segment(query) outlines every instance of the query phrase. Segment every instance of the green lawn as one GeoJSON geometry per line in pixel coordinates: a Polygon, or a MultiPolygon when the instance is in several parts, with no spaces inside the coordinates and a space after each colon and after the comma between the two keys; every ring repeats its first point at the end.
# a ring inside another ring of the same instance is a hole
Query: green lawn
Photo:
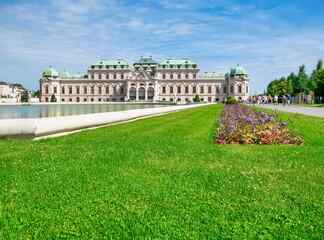
{"type": "MultiPolygon", "coordinates": [[[[296,129],[302,132],[306,141],[306,146],[262,146],[216,145],[212,143],[215,130],[215,118],[218,118],[223,104],[217,104],[117,125],[84,131],[66,136],[36,141],[9,140],[0,142],[0,239],[56,239],[60,238],[73,239],[77,238],[112,239],[203,239],[207,238],[262,239],[320,239],[324,234],[323,223],[324,219],[323,202],[324,119],[300,115],[295,121],[296,129]]],[[[296,114],[280,115],[283,120],[296,114]]]]}
{"type": "Polygon", "coordinates": [[[291,105],[301,106],[314,107],[324,107],[324,104],[314,104],[310,103],[306,104],[302,104],[292,103],[291,105]]]}

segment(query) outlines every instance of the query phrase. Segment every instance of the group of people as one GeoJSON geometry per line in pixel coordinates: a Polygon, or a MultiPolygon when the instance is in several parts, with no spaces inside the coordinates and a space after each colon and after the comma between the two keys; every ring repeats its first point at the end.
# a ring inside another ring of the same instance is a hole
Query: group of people
{"type": "MultiPolygon", "coordinates": [[[[274,103],[275,106],[279,105],[278,104],[279,96],[278,98],[277,94],[273,97],[269,94],[268,96],[264,95],[259,95],[250,97],[249,99],[249,103],[252,104],[253,104],[254,107],[256,103],[258,106],[262,104],[269,104],[274,103]]],[[[287,105],[290,106],[291,100],[291,96],[289,95],[285,96],[284,94],[281,99],[282,101],[283,106],[285,106],[285,104],[289,104],[287,105]]]]}

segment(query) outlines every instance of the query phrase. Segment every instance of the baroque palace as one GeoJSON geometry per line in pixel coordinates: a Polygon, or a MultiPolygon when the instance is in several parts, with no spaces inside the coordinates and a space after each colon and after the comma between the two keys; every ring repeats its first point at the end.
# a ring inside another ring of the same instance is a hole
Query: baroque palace
{"type": "Polygon", "coordinates": [[[199,65],[187,59],[168,59],[160,63],[153,60],[152,58],[142,58],[131,66],[122,59],[114,60],[102,60],[88,66],[88,75],[78,74],[72,74],[65,71],[59,74],[56,70],[51,67],[43,72],[43,76],[40,80],[40,97],[42,102],[49,102],[53,93],[55,95],[57,102],[99,102],[122,101],[159,101],[182,102],[193,102],[194,98],[198,94],[201,100],[207,102],[221,102],[230,96],[238,100],[247,100],[249,96],[249,78],[244,68],[239,65],[228,72],[224,75],[219,73],[205,73],[200,77],[199,65]]]}

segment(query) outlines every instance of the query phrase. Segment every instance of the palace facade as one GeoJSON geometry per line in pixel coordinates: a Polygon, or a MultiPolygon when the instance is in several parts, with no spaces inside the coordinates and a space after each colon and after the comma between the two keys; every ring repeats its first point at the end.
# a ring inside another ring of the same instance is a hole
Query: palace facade
{"type": "Polygon", "coordinates": [[[51,67],[43,72],[43,75],[40,80],[40,97],[42,102],[50,102],[52,94],[55,95],[57,102],[100,102],[123,101],[149,101],[192,102],[198,93],[201,101],[210,102],[221,102],[230,96],[238,100],[247,100],[249,96],[249,78],[244,68],[237,66],[224,75],[220,73],[210,73],[206,72],[200,77],[199,65],[187,59],[168,59],[160,63],[153,60],[152,58],[142,58],[131,66],[122,59],[112,60],[102,60],[88,66],[87,75],[79,74],[72,74],[64,71],[59,74],[55,69],[51,67]]]}

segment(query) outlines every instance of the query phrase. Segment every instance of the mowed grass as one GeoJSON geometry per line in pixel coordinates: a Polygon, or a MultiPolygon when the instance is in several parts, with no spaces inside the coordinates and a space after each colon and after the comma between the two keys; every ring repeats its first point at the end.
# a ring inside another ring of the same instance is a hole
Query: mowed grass
{"type": "MultiPolygon", "coordinates": [[[[323,237],[323,189],[324,119],[300,115],[295,121],[295,128],[303,133],[307,146],[263,146],[217,145],[212,143],[216,127],[214,119],[219,117],[223,105],[217,104],[117,125],[84,131],[66,136],[36,141],[9,140],[0,142],[0,239],[104,239],[203,239],[210,238],[255,239],[319,239],[323,237]]],[[[290,113],[279,116],[283,119],[291,118],[295,115],[290,113]]]]}
{"type": "Polygon", "coordinates": [[[303,106],[312,107],[324,107],[324,104],[314,104],[310,103],[304,104],[300,104],[292,103],[291,105],[303,106]]]}

